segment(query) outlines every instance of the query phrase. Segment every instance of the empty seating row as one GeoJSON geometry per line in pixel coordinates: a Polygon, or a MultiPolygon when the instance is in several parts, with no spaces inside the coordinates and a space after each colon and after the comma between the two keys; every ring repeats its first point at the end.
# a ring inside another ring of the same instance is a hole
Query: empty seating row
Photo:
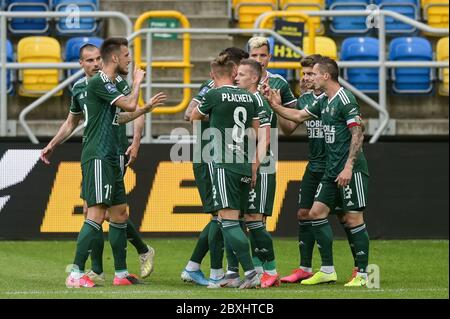
{"type": "MultiPolygon", "coordinates": [[[[299,11],[314,11],[327,9],[332,10],[366,10],[369,4],[374,4],[380,9],[393,11],[414,20],[420,20],[421,13],[423,17],[423,21],[432,27],[441,28],[448,28],[449,6],[449,0],[326,0],[233,0],[235,17],[238,21],[240,28],[252,28],[256,19],[261,13],[274,10],[299,11]]],[[[366,16],[345,16],[330,18],[330,30],[336,34],[365,34],[371,30],[373,26],[366,24],[366,16]]],[[[399,20],[390,17],[386,17],[386,32],[395,34],[412,33],[417,32],[416,28],[399,20]]],[[[325,30],[321,17],[312,17],[317,34],[322,35],[325,30]]],[[[293,17],[289,21],[296,21],[293,17]]]]}
{"type": "MultiPolygon", "coordinates": [[[[55,39],[48,37],[32,36],[23,38],[18,42],[17,49],[17,61],[20,63],[58,63],[62,61],[61,48],[60,43],[55,39]]],[[[18,92],[22,96],[34,97],[39,96],[47,92],[53,88],[59,83],[61,72],[57,69],[24,69],[19,72],[19,79],[21,81],[18,92]]],[[[76,37],[67,41],[65,48],[65,62],[79,62],[79,50],[84,44],[88,43],[100,46],[103,41],[102,39],[93,37],[76,37]]],[[[10,69],[7,73],[7,88],[9,94],[13,91],[13,74],[10,69]]],[[[14,61],[13,47],[9,41],[7,41],[7,59],[9,63],[14,61]]],[[[76,72],[79,69],[73,69],[68,71],[67,77],[76,72]]],[[[61,95],[63,91],[59,91],[56,95],[61,95]]]]}
{"type": "MultiPolygon", "coordinates": [[[[4,9],[13,12],[46,12],[50,11],[65,12],[67,16],[56,20],[55,31],[57,35],[88,35],[95,34],[98,26],[95,18],[79,18],[79,12],[93,12],[99,10],[98,0],[10,0],[6,0],[4,9]]],[[[9,31],[14,34],[48,34],[50,27],[49,20],[45,18],[14,18],[9,21],[8,27],[9,31]]]]}

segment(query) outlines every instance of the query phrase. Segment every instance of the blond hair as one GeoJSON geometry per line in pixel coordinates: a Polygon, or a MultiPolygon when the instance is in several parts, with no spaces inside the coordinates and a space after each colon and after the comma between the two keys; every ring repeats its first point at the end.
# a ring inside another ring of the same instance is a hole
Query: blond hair
{"type": "Polygon", "coordinates": [[[267,46],[268,52],[270,52],[270,44],[268,38],[264,37],[259,37],[258,36],[250,38],[247,44],[247,51],[250,52],[251,52],[251,50],[260,48],[264,46],[267,46]]]}

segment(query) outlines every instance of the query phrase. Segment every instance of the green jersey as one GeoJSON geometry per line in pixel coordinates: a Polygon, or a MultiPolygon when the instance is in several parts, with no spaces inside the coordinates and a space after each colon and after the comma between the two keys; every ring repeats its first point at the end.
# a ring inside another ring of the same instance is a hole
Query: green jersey
{"type": "MultiPolygon", "coordinates": [[[[195,135],[197,135],[197,141],[201,140],[200,141],[200,147],[194,147],[194,161],[193,165],[196,167],[201,165],[205,163],[203,156],[200,155],[203,150],[204,146],[208,144],[211,141],[205,135],[205,139],[202,138],[204,131],[210,127],[209,121],[205,120],[200,122],[200,127],[198,132],[194,132],[195,135]]],[[[200,104],[201,104],[204,96],[210,89],[214,87],[214,81],[210,79],[206,81],[201,84],[200,89],[196,96],[194,96],[193,100],[200,104]]]]}
{"type": "Polygon", "coordinates": [[[214,149],[214,164],[218,167],[227,169],[235,173],[247,176],[251,176],[251,159],[253,155],[249,150],[249,145],[247,129],[252,127],[253,120],[259,120],[257,111],[258,109],[258,104],[254,96],[249,92],[232,85],[225,85],[218,88],[210,89],[203,98],[202,103],[198,108],[201,115],[210,115],[210,126],[214,133],[213,137],[214,149]]]}
{"type": "Polygon", "coordinates": [[[83,100],[85,99],[86,95],[86,89],[88,84],[88,80],[86,76],[77,81],[73,86],[72,89],[72,94],[70,108],[69,110],[71,114],[77,115],[81,115],[83,112],[83,100]]]}
{"type": "MultiPolygon", "coordinates": [[[[124,155],[128,147],[128,139],[126,133],[126,124],[121,124],[119,127],[119,155],[124,155]]],[[[117,89],[120,92],[125,96],[130,94],[131,93],[131,89],[129,85],[125,79],[124,79],[119,75],[118,75],[115,80],[115,84],[117,89]]]]}
{"type": "Polygon", "coordinates": [[[268,71],[267,72],[267,76],[263,79],[261,79],[260,84],[267,82],[270,88],[273,89],[278,89],[280,90],[281,100],[283,105],[285,106],[292,103],[296,102],[296,99],[293,94],[290,88],[289,84],[282,76],[277,74],[273,74],[268,71]]]}
{"type": "Polygon", "coordinates": [[[81,164],[93,159],[100,159],[115,165],[119,165],[118,149],[119,147],[119,125],[117,121],[117,115],[121,109],[113,105],[124,94],[118,90],[116,86],[108,77],[104,72],[101,71],[90,79],[88,83],[83,101],[83,107],[85,118],[85,126],[83,138],[83,146],[81,158],[81,164]]]}
{"type": "MultiPolygon", "coordinates": [[[[355,97],[351,92],[341,87],[335,95],[335,96],[329,99],[325,96],[318,100],[318,103],[305,107],[305,110],[314,117],[322,119],[323,129],[326,146],[326,156],[327,154],[325,176],[332,178],[336,178],[344,168],[346,162],[348,158],[351,139],[351,133],[349,128],[357,125],[361,125],[360,109],[355,97]]],[[[357,155],[353,168],[353,172],[361,172],[369,175],[368,166],[362,149],[357,155]]]]}
{"type": "MultiPolygon", "coordinates": [[[[307,128],[309,151],[308,161],[309,159],[309,168],[314,172],[319,172],[323,173],[325,171],[326,163],[326,157],[325,144],[322,123],[322,119],[313,119],[313,120],[304,121],[307,128]]],[[[301,110],[302,109],[313,105],[319,102],[317,101],[325,96],[325,92],[318,96],[315,95],[313,91],[309,91],[299,96],[297,103],[297,109],[301,110]]]]}
{"type": "MultiPolygon", "coordinates": [[[[260,127],[270,126],[271,129],[277,129],[277,118],[265,97],[261,96],[260,92],[256,92],[254,95],[258,103],[258,115],[260,123],[260,127]]],[[[261,162],[261,166],[265,167],[270,166],[271,163],[274,163],[274,155],[271,149],[270,144],[267,151],[266,158],[261,162]]],[[[273,138],[272,134],[269,138],[273,138]]]]}

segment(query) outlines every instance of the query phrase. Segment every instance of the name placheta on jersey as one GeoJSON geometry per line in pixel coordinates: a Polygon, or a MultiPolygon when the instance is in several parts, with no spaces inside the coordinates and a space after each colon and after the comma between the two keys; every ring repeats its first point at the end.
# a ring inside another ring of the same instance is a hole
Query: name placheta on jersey
{"type": "Polygon", "coordinates": [[[250,95],[246,94],[238,94],[226,93],[222,93],[221,97],[222,99],[222,101],[235,102],[247,102],[252,103],[253,101],[250,95]]]}

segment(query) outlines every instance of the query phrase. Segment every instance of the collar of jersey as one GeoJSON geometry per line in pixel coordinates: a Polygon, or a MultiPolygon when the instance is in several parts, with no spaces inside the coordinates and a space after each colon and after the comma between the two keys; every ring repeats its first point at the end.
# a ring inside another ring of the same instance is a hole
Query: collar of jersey
{"type": "Polygon", "coordinates": [[[340,88],[336,93],[331,99],[328,99],[328,104],[330,104],[333,99],[338,96],[340,91],[344,89],[345,88],[341,87],[340,88]]]}
{"type": "Polygon", "coordinates": [[[217,90],[217,88],[228,87],[233,88],[237,88],[237,86],[233,85],[223,85],[220,87],[216,87],[217,90]]]}

